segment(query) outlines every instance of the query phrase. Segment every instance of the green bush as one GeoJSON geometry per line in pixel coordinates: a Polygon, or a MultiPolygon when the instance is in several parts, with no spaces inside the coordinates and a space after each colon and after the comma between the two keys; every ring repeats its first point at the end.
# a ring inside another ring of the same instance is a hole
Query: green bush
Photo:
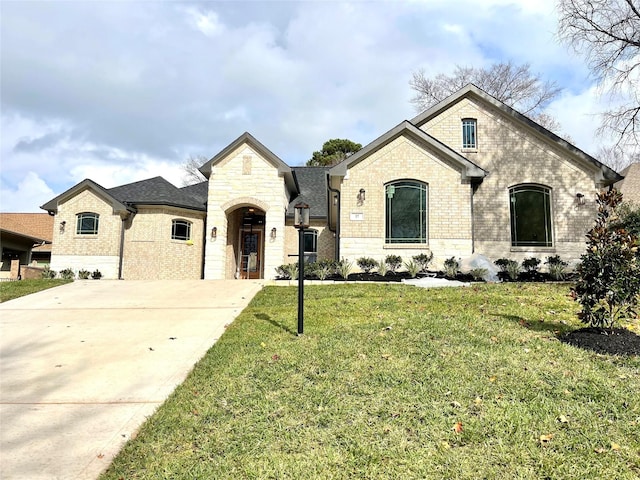
{"type": "Polygon", "coordinates": [[[78,278],[81,279],[88,279],[91,273],[88,270],[82,269],[78,271],[78,278]]]}
{"type": "Polygon", "coordinates": [[[513,281],[517,280],[521,270],[520,265],[517,261],[513,260],[509,260],[507,265],[506,268],[506,272],[511,280],[513,281]]]}
{"type": "Polygon", "coordinates": [[[363,272],[368,274],[378,266],[378,262],[375,259],[367,257],[362,257],[356,260],[359,267],[363,272]]]}
{"type": "Polygon", "coordinates": [[[428,254],[422,253],[418,255],[413,256],[413,260],[418,264],[420,268],[420,272],[426,272],[428,268],[428,266],[433,259],[433,251],[428,254]]]}
{"type": "Polygon", "coordinates": [[[615,212],[618,218],[614,223],[615,228],[623,228],[637,237],[640,237],[640,204],[636,204],[629,202],[623,202],[618,205],[615,212]]]}
{"type": "Polygon", "coordinates": [[[351,272],[354,264],[346,259],[342,259],[341,261],[337,263],[336,269],[336,273],[340,276],[346,280],[351,272]]]}
{"type": "Polygon", "coordinates": [[[554,280],[563,280],[565,276],[566,270],[568,263],[562,260],[559,255],[547,257],[545,263],[548,267],[550,277],[554,280]]]}
{"type": "Polygon", "coordinates": [[[506,258],[501,258],[493,262],[500,270],[500,272],[507,273],[507,267],[508,267],[511,260],[510,260],[506,258]]]}
{"type": "Polygon", "coordinates": [[[91,274],[91,278],[95,280],[99,280],[102,276],[102,273],[97,269],[91,274]]]}
{"type": "Polygon", "coordinates": [[[405,267],[412,278],[415,278],[422,270],[421,265],[416,262],[417,261],[411,260],[409,262],[405,262],[405,267]]]}
{"type": "Polygon", "coordinates": [[[42,274],[41,274],[43,279],[53,279],[57,276],[57,272],[53,270],[50,269],[49,265],[46,265],[43,270],[42,274]]]}
{"type": "Polygon", "coordinates": [[[623,228],[619,228],[618,217],[615,212],[623,197],[616,189],[605,192],[600,192],[597,197],[598,213],[594,226],[587,234],[587,252],[581,256],[581,261],[577,268],[578,278],[573,294],[574,298],[579,302],[582,308],[578,316],[584,323],[593,327],[611,328],[621,319],[634,317],[640,291],[640,258],[637,253],[640,243],[638,237],[623,228]]]}
{"type": "Polygon", "coordinates": [[[522,261],[522,266],[526,272],[530,273],[537,272],[539,268],[540,263],[541,263],[540,259],[533,257],[531,258],[525,258],[523,262],[522,261]]]}
{"type": "Polygon", "coordinates": [[[385,263],[390,273],[395,274],[397,270],[402,264],[402,260],[401,256],[397,255],[388,255],[385,259],[385,263]]]}
{"type": "Polygon", "coordinates": [[[445,277],[450,278],[455,278],[459,271],[460,265],[458,261],[455,257],[452,257],[444,260],[445,277]]]}
{"type": "Polygon", "coordinates": [[[483,281],[485,277],[488,273],[488,270],[484,268],[474,268],[469,271],[469,273],[472,277],[474,281],[483,281]]]}
{"type": "Polygon", "coordinates": [[[73,270],[71,268],[67,268],[60,271],[59,274],[61,278],[67,280],[71,280],[75,278],[75,274],[73,270]]]}

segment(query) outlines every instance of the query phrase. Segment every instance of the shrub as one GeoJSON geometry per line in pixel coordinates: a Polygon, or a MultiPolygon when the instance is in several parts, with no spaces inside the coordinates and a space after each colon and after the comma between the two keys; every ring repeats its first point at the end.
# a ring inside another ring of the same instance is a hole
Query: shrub
{"type": "Polygon", "coordinates": [[[91,278],[95,280],[99,280],[102,276],[102,273],[97,269],[91,274],[91,278]]]}
{"type": "Polygon", "coordinates": [[[395,274],[397,270],[402,264],[402,260],[401,256],[397,255],[388,255],[385,259],[385,263],[388,268],[389,269],[387,270],[393,274],[395,274]]]}
{"type": "Polygon", "coordinates": [[[378,266],[378,262],[375,259],[366,257],[362,257],[358,259],[357,258],[357,263],[361,270],[368,274],[369,273],[378,266]]]}
{"type": "Polygon", "coordinates": [[[78,271],[78,278],[81,279],[88,279],[90,275],[90,273],[88,270],[82,269],[78,271]]]}
{"type": "Polygon", "coordinates": [[[533,257],[531,258],[525,258],[523,262],[522,261],[522,266],[526,272],[531,273],[537,272],[539,268],[540,263],[541,263],[540,259],[533,257]]]}
{"type": "Polygon", "coordinates": [[[582,308],[579,317],[584,323],[593,327],[611,327],[621,319],[635,316],[635,310],[640,292],[640,258],[638,254],[639,238],[623,228],[617,228],[616,223],[618,219],[614,212],[622,200],[622,195],[615,189],[597,194],[598,212],[594,227],[587,233],[587,252],[581,256],[581,263],[577,266],[578,279],[573,292],[574,298],[580,303],[582,308]]]}
{"type": "Polygon", "coordinates": [[[413,256],[413,260],[418,264],[420,268],[420,272],[426,272],[428,267],[428,266],[433,259],[433,251],[428,254],[422,253],[418,255],[413,256]]]}
{"type": "Polygon", "coordinates": [[[488,270],[485,268],[474,268],[469,271],[469,273],[472,277],[474,281],[483,281],[485,277],[488,273],[488,270]]]}
{"type": "Polygon", "coordinates": [[[507,272],[507,268],[509,264],[510,260],[506,258],[501,258],[493,262],[500,270],[500,272],[506,273],[507,272]]]}
{"type": "Polygon", "coordinates": [[[565,276],[566,268],[568,265],[568,263],[562,260],[559,255],[547,257],[545,263],[548,267],[550,277],[554,280],[563,280],[565,276]]]}
{"type": "Polygon", "coordinates": [[[637,237],[640,237],[640,204],[636,204],[629,202],[621,202],[616,208],[616,213],[618,217],[618,220],[614,222],[616,228],[623,228],[637,237]]]}
{"type": "Polygon", "coordinates": [[[61,278],[67,280],[71,280],[75,278],[75,274],[73,270],[71,268],[67,268],[60,271],[59,274],[61,278]]]}
{"type": "Polygon", "coordinates": [[[422,271],[420,264],[413,260],[409,261],[404,264],[407,270],[411,277],[412,278],[413,278],[417,277],[418,273],[422,271]]]}
{"type": "Polygon", "coordinates": [[[341,261],[337,263],[336,268],[336,273],[340,276],[346,280],[351,272],[354,264],[346,259],[342,259],[341,261]]]}
{"type": "Polygon", "coordinates": [[[334,269],[334,268],[327,264],[316,264],[316,267],[314,271],[315,275],[317,276],[319,280],[324,280],[333,273],[334,269]]]}
{"type": "Polygon", "coordinates": [[[459,272],[460,264],[455,257],[452,257],[444,260],[445,277],[450,278],[455,278],[458,272],[459,272]]]}
{"type": "Polygon", "coordinates": [[[377,271],[379,275],[385,277],[388,272],[388,268],[386,263],[384,262],[386,261],[382,261],[378,263],[377,271]]]}
{"type": "Polygon", "coordinates": [[[508,276],[512,281],[516,281],[517,280],[521,270],[520,265],[517,261],[513,260],[509,260],[507,265],[506,268],[506,272],[508,276]]]}
{"type": "Polygon", "coordinates": [[[50,269],[49,265],[46,265],[43,270],[41,275],[43,279],[53,279],[56,277],[57,273],[56,271],[50,269]]]}

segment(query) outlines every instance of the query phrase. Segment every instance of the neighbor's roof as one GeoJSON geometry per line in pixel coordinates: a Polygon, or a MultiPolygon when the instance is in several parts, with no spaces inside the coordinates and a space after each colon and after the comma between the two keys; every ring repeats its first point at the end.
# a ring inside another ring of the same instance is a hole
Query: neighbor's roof
{"type": "Polygon", "coordinates": [[[640,162],[636,162],[625,168],[621,173],[624,178],[625,179],[615,184],[615,186],[623,195],[623,200],[640,204],[640,162]]]}
{"type": "Polygon", "coordinates": [[[4,231],[13,233],[32,238],[35,243],[45,241],[49,243],[34,248],[35,251],[46,252],[51,251],[51,243],[53,235],[54,218],[46,213],[0,213],[0,228],[4,231]]]}
{"type": "Polygon", "coordinates": [[[293,216],[295,205],[299,203],[305,203],[310,206],[310,218],[326,218],[328,206],[327,201],[327,192],[326,175],[331,167],[324,166],[322,167],[292,167],[293,173],[299,186],[300,194],[292,198],[287,210],[287,216],[293,216]]]}
{"type": "Polygon", "coordinates": [[[567,150],[580,160],[595,167],[600,170],[604,183],[609,185],[622,179],[622,177],[616,172],[596,159],[529,118],[490,95],[478,87],[472,84],[469,84],[425,111],[413,118],[410,123],[420,127],[433,118],[456,103],[464,98],[473,97],[493,106],[508,116],[513,118],[529,127],[540,134],[549,141],[557,144],[567,150]]]}

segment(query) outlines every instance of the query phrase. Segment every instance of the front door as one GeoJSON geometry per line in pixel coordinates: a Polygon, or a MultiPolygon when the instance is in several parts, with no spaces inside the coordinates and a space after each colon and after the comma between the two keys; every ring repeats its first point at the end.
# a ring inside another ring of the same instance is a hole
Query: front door
{"type": "Polygon", "coordinates": [[[240,279],[257,279],[261,278],[261,263],[262,231],[241,231],[241,248],[240,271],[240,279]]]}

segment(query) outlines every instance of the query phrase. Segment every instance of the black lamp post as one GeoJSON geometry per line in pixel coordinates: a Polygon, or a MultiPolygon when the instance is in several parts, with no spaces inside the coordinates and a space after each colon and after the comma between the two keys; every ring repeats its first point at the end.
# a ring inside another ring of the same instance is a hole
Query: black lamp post
{"type": "Polygon", "coordinates": [[[302,203],[297,203],[294,208],[294,226],[299,232],[299,262],[298,285],[298,326],[297,331],[298,335],[303,335],[303,314],[304,282],[304,230],[309,227],[309,205],[302,203]]]}

